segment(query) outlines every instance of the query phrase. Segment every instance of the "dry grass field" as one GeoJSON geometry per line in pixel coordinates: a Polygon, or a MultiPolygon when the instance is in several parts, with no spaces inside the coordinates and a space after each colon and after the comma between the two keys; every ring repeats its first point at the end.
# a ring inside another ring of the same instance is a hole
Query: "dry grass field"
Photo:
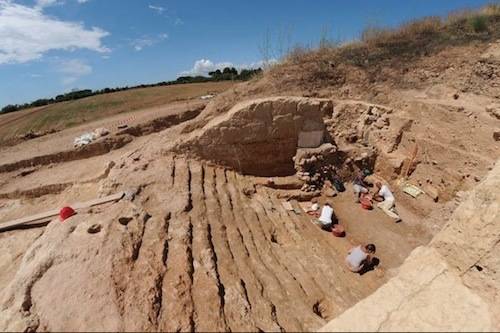
{"type": "Polygon", "coordinates": [[[105,118],[117,114],[139,110],[179,101],[187,100],[211,93],[219,93],[231,87],[235,83],[230,81],[199,83],[144,88],[94,96],[78,100],[58,103],[43,107],[31,109],[0,115],[0,141],[7,142],[30,131],[37,132],[43,132],[51,130],[60,130],[87,122],[105,118]]]}

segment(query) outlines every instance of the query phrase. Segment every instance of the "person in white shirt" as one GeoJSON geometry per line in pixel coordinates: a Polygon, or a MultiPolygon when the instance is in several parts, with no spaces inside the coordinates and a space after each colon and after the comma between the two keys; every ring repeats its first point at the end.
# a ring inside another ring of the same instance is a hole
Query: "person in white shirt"
{"type": "Polygon", "coordinates": [[[348,253],[348,255],[345,260],[347,266],[352,272],[359,273],[368,268],[372,264],[371,255],[376,252],[376,248],[374,244],[369,244],[365,246],[358,246],[351,249],[348,253]]]}
{"type": "Polygon", "coordinates": [[[396,222],[402,221],[399,215],[394,212],[395,200],[394,196],[390,190],[387,185],[382,185],[381,182],[377,182],[376,185],[377,192],[376,197],[384,200],[380,202],[376,205],[379,208],[390,217],[396,220],[396,222]]]}
{"type": "Polygon", "coordinates": [[[321,214],[318,220],[319,224],[323,230],[330,231],[331,231],[332,226],[333,222],[332,218],[334,213],[333,208],[327,203],[326,202],[322,209],[321,214]]]}

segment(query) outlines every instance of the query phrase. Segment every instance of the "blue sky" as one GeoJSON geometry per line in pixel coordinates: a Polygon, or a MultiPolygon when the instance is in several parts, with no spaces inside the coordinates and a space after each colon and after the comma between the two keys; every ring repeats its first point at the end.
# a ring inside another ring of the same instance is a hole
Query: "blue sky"
{"type": "Polygon", "coordinates": [[[76,89],[88,88],[93,89],[155,82],[174,79],[181,74],[202,74],[219,66],[231,64],[240,68],[258,65],[264,55],[261,47],[268,36],[273,59],[279,57],[279,49],[298,44],[315,45],[325,31],[330,38],[344,41],[357,38],[365,25],[393,26],[413,18],[431,15],[445,15],[452,10],[478,7],[492,1],[472,0],[358,0],[344,1],[336,0],[242,1],[216,0],[212,1],[134,0],[0,0],[0,107],[12,103],[22,103],[76,89]]]}

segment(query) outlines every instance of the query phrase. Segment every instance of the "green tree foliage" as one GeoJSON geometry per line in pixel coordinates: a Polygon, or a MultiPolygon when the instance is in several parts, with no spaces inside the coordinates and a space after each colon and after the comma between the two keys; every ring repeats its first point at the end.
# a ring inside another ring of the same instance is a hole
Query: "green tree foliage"
{"type": "Polygon", "coordinates": [[[14,112],[19,110],[19,105],[15,105],[9,104],[2,108],[1,113],[7,113],[14,112]]]}

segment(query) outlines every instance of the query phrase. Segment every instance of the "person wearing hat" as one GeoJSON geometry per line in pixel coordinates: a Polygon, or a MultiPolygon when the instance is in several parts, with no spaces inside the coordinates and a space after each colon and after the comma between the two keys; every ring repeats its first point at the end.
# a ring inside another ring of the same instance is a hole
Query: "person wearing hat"
{"type": "Polygon", "coordinates": [[[359,203],[361,195],[369,192],[368,187],[368,185],[365,179],[365,178],[371,174],[371,173],[368,169],[364,169],[364,170],[359,172],[353,181],[353,190],[355,197],[355,203],[359,203]]]}

